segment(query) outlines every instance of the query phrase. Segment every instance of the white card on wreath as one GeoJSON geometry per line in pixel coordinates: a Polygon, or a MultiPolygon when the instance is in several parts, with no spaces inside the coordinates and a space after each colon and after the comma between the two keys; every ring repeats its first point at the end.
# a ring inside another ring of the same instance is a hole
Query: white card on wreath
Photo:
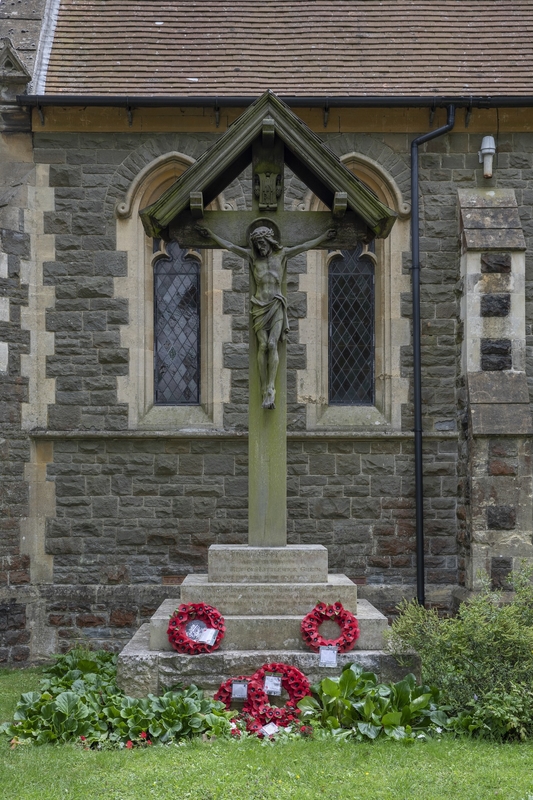
{"type": "Polygon", "coordinates": [[[279,731],[279,728],[275,723],[271,722],[261,727],[261,731],[264,735],[271,736],[275,734],[279,731]]]}
{"type": "Polygon", "coordinates": [[[216,629],[206,627],[198,636],[197,641],[205,643],[209,646],[213,645],[217,638],[219,631],[216,629]]]}
{"type": "Polygon", "coordinates": [[[196,619],[187,623],[185,630],[187,636],[194,641],[198,642],[203,641],[201,638],[203,634],[207,627],[205,622],[201,620],[196,619]]]}
{"type": "Polygon", "coordinates": [[[264,692],[268,695],[277,696],[281,696],[282,690],[282,676],[277,675],[273,674],[266,674],[264,680],[264,692]]]}
{"type": "Polygon", "coordinates": [[[248,683],[245,681],[232,681],[232,693],[231,695],[232,699],[247,699],[248,693],[248,683]]]}

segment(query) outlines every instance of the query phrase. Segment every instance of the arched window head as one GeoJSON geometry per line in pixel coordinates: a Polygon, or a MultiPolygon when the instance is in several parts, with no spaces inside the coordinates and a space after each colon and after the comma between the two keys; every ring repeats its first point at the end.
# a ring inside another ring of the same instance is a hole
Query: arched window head
{"type": "MultiPolygon", "coordinates": [[[[402,408],[408,399],[408,379],[402,372],[401,350],[410,344],[409,320],[402,313],[401,300],[410,290],[409,274],[403,270],[402,257],[410,248],[409,207],[393,177],[379,164],[363,154],[351,152],[341,157],[341,161],[363,181],[380,199],[397,212],[398,218],[388,239],[377,241],[365,250],[354,241],[354,249],[326,255],[323,251],[308,252],[306,273],[300,275],[300,290],[307,294],[307,317],[299,321],[300,343],[306,346],[306,368],[298,371],[298,402],[306,403],[308,428],[358,430],[400,429],[402,408]]],[[[310,194],[302,210],[326,210],[318,198],[310,194]]]]}

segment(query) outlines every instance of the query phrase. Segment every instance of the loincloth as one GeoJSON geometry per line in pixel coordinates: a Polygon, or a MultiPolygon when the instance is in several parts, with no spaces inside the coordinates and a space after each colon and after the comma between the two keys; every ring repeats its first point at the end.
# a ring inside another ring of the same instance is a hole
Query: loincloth
{"type": "Polygon", "coordinates": [[[253,326],[255,332],[262,330],[269,332],[276,323],[282,321],[282,327],[280,340],[284,341],[286,334],[290,331],[287,312],[287,300],[282,294],[277,294],[269,301],[263,302],[254,297],[251,298],[251,307],[250,312],[252,316],[253,326]]]}

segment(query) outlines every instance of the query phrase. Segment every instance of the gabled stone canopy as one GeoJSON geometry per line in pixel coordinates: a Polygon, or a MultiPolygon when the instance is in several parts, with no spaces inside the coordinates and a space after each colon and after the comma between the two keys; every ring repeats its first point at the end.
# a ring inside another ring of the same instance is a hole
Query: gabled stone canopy
{"type": "Polygon", "coordinates": [[[28,83],[31,77],[27,69],[17,54],[10,39],[8,37],[0,39],[0,82],[3,84],[24,84],[28,83]]]}
{"type": "Polygon", "coordinates": [[[252,161],[252,143],[263,134],[264,123],[273,124],[275,134],[284,143],[284,163],[332,210],[336,193],[345,193],[347,205],[362,221],[368,229],[366,240],[387,237],[396,219],[396,213],[385,205],[357,178],[353,175],[312,131],[269,89],[235,121],[224,135],[208,150],[154,203],[140,212],[145,231],[150,236],[160,236],[176,216],[190,207],[191,193],[202,193],[204,207],[214,200],[252,161]]]}

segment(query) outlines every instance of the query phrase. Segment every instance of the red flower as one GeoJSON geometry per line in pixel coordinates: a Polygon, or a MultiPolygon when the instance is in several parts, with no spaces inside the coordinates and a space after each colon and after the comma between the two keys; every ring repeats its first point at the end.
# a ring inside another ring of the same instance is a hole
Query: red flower
{"type": "Polygon", "coordinates": [[[147,737],[147,733],[144,731],[143,731],[139,734],[141,739],[146,739],[147,737]]]}
{"type": "Polygon", "coordinates": [[[132,749],[133,747],[133,742],[130,740],[128,740],[125,746],[126,746],[127,749],[132,749]]]}
{"type": "Polygon", "coordinates": [[[84,736],[80,736],[80,740],[82,741],[86,741],[86,737],[84,736]]]}
{"type": "Polygon", "coordinates": [[[146,744],[148,745],[152,745],[152,741],[150,740],[146,740],[146,744]]]}

